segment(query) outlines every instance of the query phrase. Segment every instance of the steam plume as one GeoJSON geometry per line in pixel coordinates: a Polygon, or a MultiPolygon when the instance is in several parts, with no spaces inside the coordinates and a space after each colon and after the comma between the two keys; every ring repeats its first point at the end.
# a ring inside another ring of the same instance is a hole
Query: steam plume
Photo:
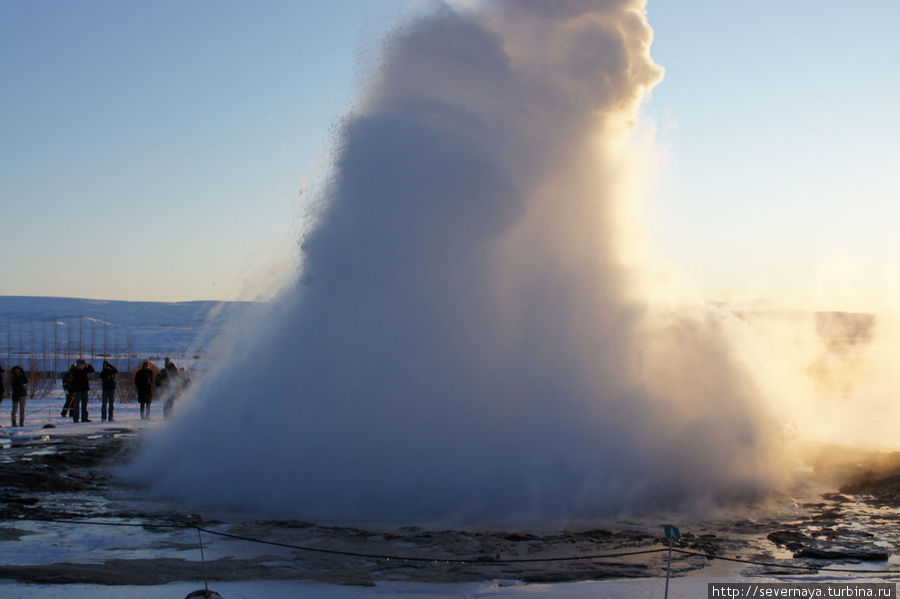
{"type": "Polygon", "coordinates": [[[239,351],[230,367],[206,382],[182,416],[155,437],[134,465],[134,471],[154,482],[156,492],[205,505],[220,505],[306,518],[408,522],[451,521],[540,521],[580,518],[761,491],[770,479],[770,424],[765,417],[765,395],[728,341],[739,322],[708,310],[659,310],[638,284],[627,221],[631,161],[627,143],[641,98],[662,76],[648,54],[652,35],[640,0],[508,0],[467,12],[442,6],[400,29],[387,45],[383,61],[358,110],[347,118],[339,137],[334,172],[312,230],[304,239],[301,279],[284,292],[269,326],[239,351]]]}

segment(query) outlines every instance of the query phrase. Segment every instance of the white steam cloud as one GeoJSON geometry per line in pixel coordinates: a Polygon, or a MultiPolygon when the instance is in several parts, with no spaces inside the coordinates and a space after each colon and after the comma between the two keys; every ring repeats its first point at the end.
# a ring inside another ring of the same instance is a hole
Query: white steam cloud
{"type": "Polygon", "coordinates": [[[316,224],[303,241],[303,275],[284,293],[268,326],[217,375],[207,380],[177,420],[154,436],[132,470],[153,483],[155,492],[200,505],[246,508],[266,514],[318,519],[405,522],[542,522],[588,518],[618,512],[748,496],[771,486],[776,437],[752,363],[736,354],[730,341],[743,325],[733,317],[704,308],[660,309],[643,284],[628,218],[635,164],[628,144],[639,103],[662,74],[648,54],[652,36],[641,0],[513,0],[483,4],[478,10],[438,8],[401,28],[386,46],[384,58],[359,107],[342,125],[332,179],[324,192],[316,224]]]}

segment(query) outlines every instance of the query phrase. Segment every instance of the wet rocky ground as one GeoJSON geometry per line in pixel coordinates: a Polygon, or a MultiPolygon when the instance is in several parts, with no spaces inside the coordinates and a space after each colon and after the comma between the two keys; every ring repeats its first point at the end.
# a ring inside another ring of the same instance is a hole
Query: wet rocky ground
{"type": "MultiPolygon", "coordinates": [[[[185,514],[178,506],[145,499],[143,489],[123,483],[112,474],[136,448],[137,434],[125,428],[81,437],[61,437],[45,434],[0,445],[0,578],[43,583],[154,584],[185,580],[309,579],[347,584],[372,584],[375,579],[452,582],[509,579],[534,583],[665,575],[665,549],[660,517],[610,521],[594,526],[574,526],[560,530],[461,530],[336,526],[297,521],[248,520],[223,514],[185,514]],[[604,559],[593,556],[636,551],[645,553],[604,559]],[[198,531],[195,527],[234,536],[226,537],[198,531]]],[[[814,469],[807,484],[794,496],[705,517],[678,517],[683,534],[675,546],[673,558],[673,575],[687,575],[707,568],[716,556],[759,562],[734,564],[735,574],[784,574],[790,565],[811,568],[899,569],[893,557],[900,549],[900,457],[855,457],[824,474],[814,469]]]]}

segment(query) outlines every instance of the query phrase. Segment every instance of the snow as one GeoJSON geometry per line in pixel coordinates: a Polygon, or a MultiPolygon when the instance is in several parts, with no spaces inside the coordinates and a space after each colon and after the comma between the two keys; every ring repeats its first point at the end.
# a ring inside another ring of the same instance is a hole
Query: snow
{"type": "MultiPolygon", "coordinates": [[[[272,597],[303,597],[307,599],[519,599],[542,598],[567,599],[646,599],[663,597],[665,582],[663,577],[547,584],[528,584],[516,581],[494,581],[459,583],[431,583],[376,580],[373,587],[349,586],[299,580],[267,580],[231,582],[210,581],[209,587],[222,595],[223,599],[241,599],[272,597]]],[[[168,548],[148,545],[150,533],[140,528],[115,528],[18,521],[14,526],[26,534],[16,541],[0,542],[0,562],[8,565],[98,562],[108,558],[170,557],[196,561],[195,531],[173,532],[168,548]]],[[[163,421],[160,410],[149,423],[140,419],[137,403],[117,404],[116,423],[99,423],[99,400],[91,400],[90,409],[93,422],[79,425],[59,416],[62,397],[29,401],[25,428],[0,428],[0,442],[25,442],[35,437],[101,434],[118,428],[143,429],[160,425],[163,421]],[[58,427],[54,429],[40,428],[48,420],[58,427]]],[[[198,571],[198,581],[142,586],[113,586],[86,584],[33,584],[0,579],[0,597],[33,599],[65,597],[69,599],[146,598],[183,598],[193,591],[204,588],[198,571]]],[[[900,576],[853,574],[830,574],[769,576],[749,578],[742,575],[743,565],[714,561],[709,567],[670,580],[669,595],[673,599],[693,599],[707,596],[707,584],[713,582],[892,582],[900,576]]],[[[277,553],[270,547],[262,548],[205,535],[206,559],[260,552],[277,553]]]]}
{"type": "MultiPolygon", "coordinates": [[[[0,362],[30,364],[28,353],[33,351],[37,361],[43,364],[48,353],[52,356],[55,343],[59,357],[57,365],[60,370],[67,366],[66,358],[94,355],[97,362],[101,353],[121,360],[120,367],[128,360],[124,353],[131,353],[139,357],[173,356],[183,359],[208,352],[212,341],[231,323],[265,311],[268,305],[262,303],[201,301],[185,302],[138,302],[49,297],[0,296],[0,362]]],[[[129,365],[134,366],[137,359],[131,357],[129,365]]]]}
{"type": "MultiPolygon", "coordinates": [[[[46,398],[31,398],[26,401],[25,427],[11,428],[11,415],[12,401],[7,397],[0,402],[0,445],[26,442],[37,437],[61,437],[97,434],[115,431],[123,428],[139,430],[159,424],[163,420],[162,405],[157,402],[151,403],[151,420],[141,421],[138,402],[121,403],[116,399],[113,422],[100,422],[101,400],[91,397],[88,406],[90,423],[74,423],[71,418],[64,418],[59,414],[65,401],[61,391],[46,398]],[[52,424],[55,428],[42,428],[47,424],[52,424]]],[[[99,381],[95,381],[91,385],[99,387],[99,381]]]]}
{"type": "MultiPolygon", "coordinates": [[[[227,599],[270,597],[301,597],[313,599],[368,599],[373,598],[424,599],[523,599],[536,598],[583,599],[591,598],[628,599],[658,598],[663,596],[666,581],[660,577],[547,584],[527,584],[516,581],[494,581],[459,583],[427,583],[376,580],[374,587],[349,586],[298,580],[221,582],[212,581],[209,586],[227,599]]],[[[9,565],[100,562],[111,557],[126,559],[170,557],[196,561],[195,531],[175,531],[166,546],[148,544],[150,533],[141,528],[117,528],[17,521],[14,527],[25,533],[19,540],[0,542],[0,562],[9,565]]],[[[117,404],[115,423],[99,423],[100,400],[90,400],[90,411],[93,422],[76,424],[58,415],[64,398],[28,400],[25,428],[0,428],[0,443],[26,443],[36,438],[101,434],[123,428],[138,430],[161,425],[163,419],[158,405],[152,421],[141,421],[137,403],[117,404]],[[53,429],[42,429],[46,421],[57,426],[53,429]]],[[[33,584],[0,579],[0,597],[90,599],[121,598],[181,598],[204,586],[198,571],[198,580],[150,586],[112,586],[85,584],[33,584]]],[[[715,561],[708,567],[671,580],[669,594],[672,599],[706,597],[708,582],[875,582],[896,581],[899,577],[858,574],[820,574],[805,576],[790,575],[749,578],[742,576],[743,565],[715,561]]],[[[274,554],[273,549],[205,536],[206,559],[257,553],[274,554]]],[[[0,407],[10,407],[6,399],[0,407]]]]}
{"type": "MultiPolygon", "coordinates": [[[[497,581],[447,584],[399,582],[379,582],[373,587],[353,587],[303,581],[257,581],[210,583],[209,588],[219,593],[225,599],[255,599],[271,597],[301,597],[308,599],[519,599],[541,598],[568,599],[660,599],[664,594],[665,580],[658,578],[547,584],[523,584],[512,581],[497,581]]],[[[65,597],[69,599],[110,599],[114,598],[145,599],[183,599],[191,592],[203,588],[203,583],[177,583],[155,586],[117,586],[109,587],[79,584],[63,585],[35,585],[0,581],[0,596],[12,598],[22,597],[32,599],[65,597]]],[[[697,599],[707,597],[707,584],[715,582],[791,582],[874,583],[895,582],[898,578],[854,578],[826,576],[807,577],[723,578],[691,577],[671,579],[668,597],[672,599],[697,599]]]]}

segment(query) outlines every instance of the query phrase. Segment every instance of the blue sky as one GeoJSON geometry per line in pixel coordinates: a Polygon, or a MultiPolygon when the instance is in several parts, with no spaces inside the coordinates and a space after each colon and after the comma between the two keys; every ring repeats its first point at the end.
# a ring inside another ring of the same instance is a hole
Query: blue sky
{"type": "Polygon", "coordinates": [[[298,226],[297,195],[304,178],[310,177],[327,145],[335,119],[346,109],[366,49],[396,17],[403,2],[366,3],[361,0],[315,2],[217,2],[7,1],[0,3],[0,54],[5,58],[0,94],[4,108],[0,117],[0,207],[6,216],[0,249],[9,267],[0,278],[0,294],[61,295],[123,299],[227,299],[253,293],[254,274],[291,248],[292,235],[298,226]]]}
{"type": "MultiPolygon", "coordinates": [[[[3,214],[1,294],[161,300],[218,299],[253,296],[272,264],[289,262],[300,220],[298,190],[319,173],[337,119],[345,111],[382,35],[410,3],[406,0],[153,2],[4,0],[0,5],[0,99],[0,208],[3,214]]],[[[691,280],[707,299],[772,299],[824,307],[853,307],[900,296],[900,254],[894,231],[900,219],[898,157],[900,89],[895,76],[900,50],[895,30],[900,10],[895,2],[738,2],[649,0],[648,17],[656,37],[651,54],[667,71],[644,110],[658,126],[662,156],[646,222],[659,263],[691,280]]]]}
{"type": "Polygon", "coordinates": [[[646,110],[659,124],[668,162],[654,213],[653,231],[658,253],[694,280],[704,297],[740,300],[765,298],[803,307],[881,309],[899,299],[900,259],[896,230],[900,215],[900,119],[900,89],[896,76],[900,50],[896,28],[900,18],[900,4],[886,1],[848,2],[801,0],[789,2],[650,1],[647,14],[656,34],[651,54],[666,70],[665,78],[654,91],[646,110]]]}

